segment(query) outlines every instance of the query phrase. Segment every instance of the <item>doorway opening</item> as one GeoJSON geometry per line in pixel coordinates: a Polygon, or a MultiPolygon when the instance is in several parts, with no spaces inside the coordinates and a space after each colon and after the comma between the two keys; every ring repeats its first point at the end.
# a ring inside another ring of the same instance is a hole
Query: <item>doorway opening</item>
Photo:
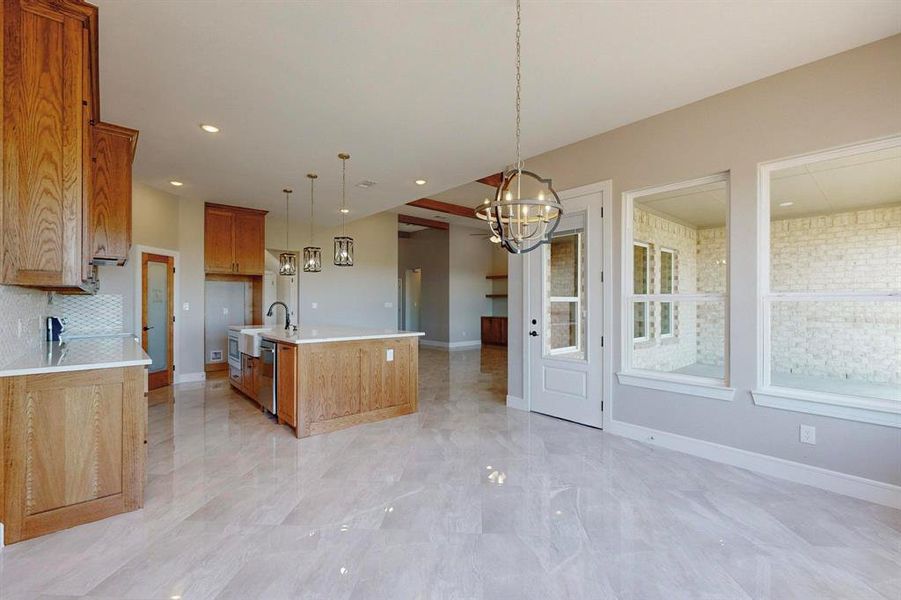
{"type": "Polygon", "coordinates": [[[149,389],[152,390],[172,384],[174,368],[174,257],[144,252],[141,259],[142,301],[141,321],[142,347],[152,360],[149,370],[149,389]]]}
{"type": "Polygon", "coordinates": [[[405,270],[403,281],[403,302],[401,314],[402,318],[401,329],[415,331],[420,330],[421,316],[421,302],[422,270],[419,268],[405,270]]]}

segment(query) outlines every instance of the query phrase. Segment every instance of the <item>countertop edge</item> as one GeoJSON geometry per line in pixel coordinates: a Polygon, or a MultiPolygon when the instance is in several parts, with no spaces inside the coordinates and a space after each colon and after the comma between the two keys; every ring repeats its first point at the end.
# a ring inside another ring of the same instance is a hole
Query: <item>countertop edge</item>
{"type": "Polygon", "coordinates": [[[142,366],[151,365],[152,359],[136,359],[138,360],[118,361],[114,361],[99,363],[92,363],[76,365],[53,366],[29,368],[11,369],[5,370],[0,368],[0,378],[56,373],[60,373],[81,371],[123,367],[142,366]]]}
{"type": "Polygon", "coordinates": [[[421,337],[426,334],[423,332],[396,332],[392,333],[379,333],[326,337],[311,339],[288,339],[282,336],[264,333],[260,335],[263,339],[279,343],[297,345],[337,342],[358,341],[380,339],[390,339],[406,337],[421,337]]]}

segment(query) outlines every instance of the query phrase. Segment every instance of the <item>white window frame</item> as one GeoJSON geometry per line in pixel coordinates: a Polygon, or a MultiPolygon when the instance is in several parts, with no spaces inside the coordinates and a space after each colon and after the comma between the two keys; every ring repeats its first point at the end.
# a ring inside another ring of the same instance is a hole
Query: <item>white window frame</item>
{"type": "Polygon", "coordinates": [[[729,171],[726,171],[699,178],[623,192],[622,230],[623,234],[622,258],[621,311],[624,316],[621,320],[621,371],[616,374],[620,384],[726,401],[734,399],[734,388],[730,387],[730,275],[731,263],[729,259],[731,187],[729,171]],[[726,205],[726,251],[727,271],[725,291],[721,293],[634,294],[633,244],[637,243],[634,237],[634,206],[637,199],[650,195],[719,182],[725,182],[729,201],[726,205]],[[667,302],[676,303],[680,301],[693,302],[722,302],[724,306],[724,378],[715,378],[632,368],[632,360],[634,341],[631,331],[633,327],[632,308],[633,302],[667,302]]]}
{"type": "MultiPolygon", "coordinates": [[[[650,340],[650,333],[651,329],[649,321],[650,315],[650,302],[644,302],[644,318],[645,336],[635,336],[634,312],[630,304],[628,313],[631,325],[631,334],[633,342],[645,342],[650,340]]],[[[647,273],[648,291],[651,292],[650,287],[650,283],[653,279],[650,270],[650,244],[634,240],[631,247],[630,263],[633,267],[631,283],[629,289],[634,289],[634,255],[635,247],[641,247],[645,248],[645,272],[647,273]]]]}
{"type": "MultiPolygon", "coordinates": [[[[549,320],[551,302],[568,302],[576,305],[576,345],[554,349],[546,348],[545,356],[556,356],[571,353],[582,349],[582,296],[548,296],[545,302],[544,313],[549,320]]],[[[576,235],[578,240],[576,256],[576,272],[580,284],[582,283],[583,253],[583,237],[585,233],[584,222],[581,228],[575,229],[567,229],[555,232],[555,237],[563,237],[567,235],[576,235]]],[[[547,273],[549,253],[552,251],[549,243],[544,245],[543,251],[547,252],[548,256],[542,258],[542,278],[547,281],[548,273],[547,273]]],[[[573,360],[588,360],[582,357],[573,360]]],[[[587,356],[587,348],[584,356],[587,356]]]]}
{"type": "MultiPolygon", "coordinates": [[[[674,337],[675,327],[675,306],[673,302],[660,302],[660,338],[670,338],[674,337]],[[663,305],[669,305],[670,317],[670,331],[666,334],[663,329],[663,305]]],[[[676,294],[675,285],[676,252],[673,248],[660,247],[660,259],[658,262],[660,266],[660,276],[659,280],[661,289],[663,280],[662,259],[664,253],[671,255],[670,289],[672,294],[676,294]]]]}
{"type": "Polygon", "coordinates": [[[757,207],[758,225],[758,358],[757,389],[751,391],[756,405],[901,428],[901,402],[890,400],[776,386],[771,384],[771,305],[776,302],[804,302],[817,301],[840,302],[901,302],[901,292],[851,292],[845,291],[813,293],[809,292],[771,292],[770,287],[770,183],[773,172],[789,168],[886,149],[901,147],[901,135],[869,142],[849,145],[804,155],[766,162],[758,165],[758,203],[757,207]]]}

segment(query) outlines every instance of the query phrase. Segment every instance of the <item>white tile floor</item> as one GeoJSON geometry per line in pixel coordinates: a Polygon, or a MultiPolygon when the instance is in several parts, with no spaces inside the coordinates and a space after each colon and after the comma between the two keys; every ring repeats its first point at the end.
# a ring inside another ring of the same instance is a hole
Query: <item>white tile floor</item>
{"type": "Polygon", "coordinates": [[[901,599],[901,512],[622,439],[599,431],[504,407],[503,350],[443,353],[422,351],[421,409],[418,414],[299,441],[229,390],[224,379],[176,390],[176,403],[151,407],[149,476],[146,509],[11,546],[0,553],[0,596],[1,600],[63,599],[339,599],[470,598],[771,599],[901,599]]]}

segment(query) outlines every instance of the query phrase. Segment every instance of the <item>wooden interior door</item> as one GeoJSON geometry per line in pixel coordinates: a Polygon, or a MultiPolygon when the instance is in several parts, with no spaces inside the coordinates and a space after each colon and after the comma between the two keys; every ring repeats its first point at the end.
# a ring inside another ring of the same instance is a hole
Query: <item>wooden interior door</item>
{"type": "Polygon", "coordinates": [[[174,257],[149,253],[142,253],[142,347],[150,356],[153,361],[149,368],[149,390],[172,384],[174,367],[173,351],[174,307],[174,257]]]}

